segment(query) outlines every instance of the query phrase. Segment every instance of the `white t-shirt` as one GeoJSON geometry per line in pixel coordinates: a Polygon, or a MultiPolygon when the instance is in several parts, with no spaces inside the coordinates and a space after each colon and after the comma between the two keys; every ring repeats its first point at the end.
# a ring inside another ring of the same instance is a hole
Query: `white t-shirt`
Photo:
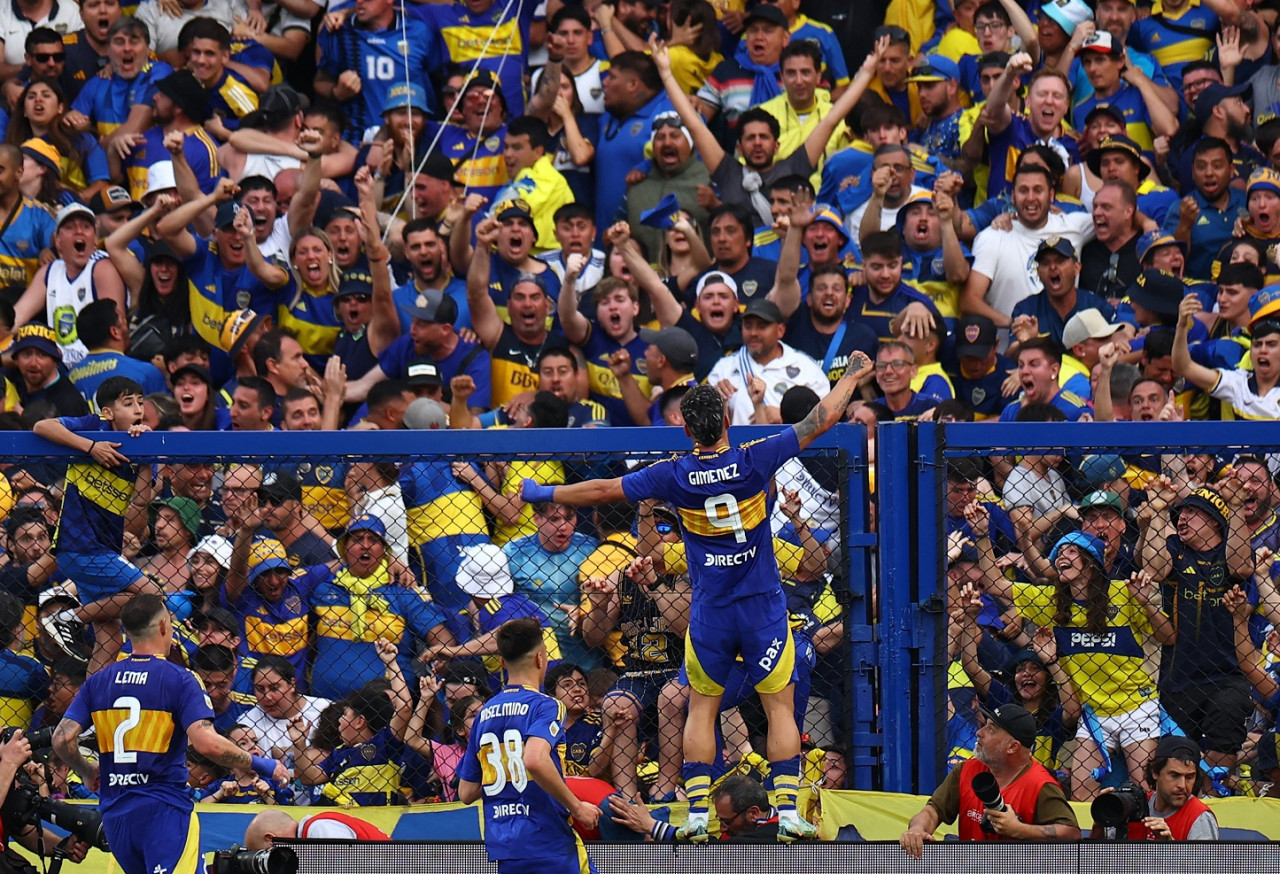
{"type": "MultiPolygon", "coordinates": [[[[603,98],[602,63],[598,58],[582,73],[574,77],[575,86],[585,114],[601,114],[605,111],[603,98]]],[[[531,79],[530,90],[531,94],[535,92],[541,79],[543,70],[539,68],[534,73],[531,79]]],[[[562,67],[562,74],[569,72],[562,67]]]]}
{"type": "Polygon", "coordinates": [[[727,401],[733,426],[751,424],[754,408],[747,389],[747,375],[754,375],[764,380],[766,387],[763,404],[772,407],[780,406],[782,395],[790,388],[797,385],[809,386],[821,399],[830,391],[830,382],[819,364],[807,355],[780,342],[781,355],[764,365],[757,363],[743,350],[718,361],[708,376],[707,383],[714,386],[722,380],[728,379],[738,389],[727,401]]]}
{"type": "MultiPolygon", "coordinates": [[[[292,743],[288,733],[289,719],[277,719],[266,714],[258,705],[241,716],[240,723],[252,729],[257,735],[260,746],[269,757],[273,748],[291,749],[292,743]]],[[[303,702],[301,716],[310,724],[312,733],[308,740],[313,738],[321,713],[332,703],[326,699],[301,695],[303,702]]],[[[292,752],[286,756],[285,766],[292,770],[294,766],[292,752]]]]}
{"type": "Polygon", "coordinates": [[[1053,510],[1071,503],[1067,494],[1065,482],[1061,474],[1053,469],[1048,469],[1044,479],[1028,468],[1018,464],[1008,475],[1003,490],[1003,497],[1006,508],[1031,507],[1037,517],[1045,515],[1053,510]]]}
{"type": "Polygon", "coordinates": [[[1039,243],[1048,237],[1060,236],[1070,240],[1079,254],[1085,242],[1094,237],[1094,225],[1090,213],[1081,212],[1066,214],[1051,213],[1045,225],[1037,230],[1029,229],[1015,218],[1010,232],[989,227],[976,236],[972,249],[973,255],[972,270],[992,280],[984,300],[1001,314],[1011,315],[1015,305],[1025,298],[1042,290],[1034,259],[1039,243]]]}
{"type": "MultiPolygon", "coordinates": [[[[808,520],[811,530],[834,532],[838,530],[840,519],[840,496],[838,491],[834,492],[826,490],[807,469],[800,458],[791,458],[782,465],[775,477],[775,481],[779,488],[784,488],[798,492],[801,502],[801,512],[803,517],[808,520]]],[[[781,500],[775,506],[771,521],[771,528],[775,535],[790,522],[781,509],[781,500]]]]}
{"type": "MultiPolygon", "coordinates": [[[[846,229],[854,240],[861,239],[861,221],[868,207],[870,198],[844,216],[846,229]]],[[[882,205],[881,212],[880,231],[894,230],[899,211],[902,207],[892,208],[882,205]]],[[[903,202],[903,206],[914,196],[919,193],[929,194],[928,190],[913,184],[907,197],[903,202]]]]}
{"type": "Polygon", "coordinates": [[[180,31],[188,22],[197,18],[210,18],[221,24],[230,31],[234,24],[234,11],[230,0],[207,0],[204,6],[197,10],[183,10],[181,16],[173,17],[161,11],[156,0],[144,0],[138,5],[136,17],[147,24],[150,32],[152,48],[156,53],[177,50],[180,31]]]}
{"type": "Polygon", "coordinates": [[[41,21],[33,23],[15,10],[16,3],[10,2],[0,3],[0,38],[4,43],[4,62],[13,65],[23,65],[25,58],[25,41],[28,34],[37,27],[50,27],[62,36],[79,30],[84,27],[79,10],[79,5],[73,0],[54,0],[50,15],[41,21]]]}

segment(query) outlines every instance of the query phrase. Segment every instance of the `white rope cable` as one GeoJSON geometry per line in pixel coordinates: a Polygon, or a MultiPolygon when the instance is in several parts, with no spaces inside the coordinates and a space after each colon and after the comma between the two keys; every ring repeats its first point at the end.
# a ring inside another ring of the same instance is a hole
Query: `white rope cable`
{"type": "MultiPolygon", "coordinates": [[[[409,156],[408,163],[409,167],[416,166],[416,158],[415,154],[416,140],[413,129],[412,85],[409,68],[409,42],[407,28],[406,0],[400,0],[399,15],[401,19],[401,24],[404,55],[405,60],[404,65],[406,92],[406,99],[409,105],[407,110],[409,123],[408,128],[408,146],[409,156]]],[[[416,201],[410,200],[410,219],[416,218],[416,201]]],[[[411,189],[411,184],[406,186],[406,190],[411,189]]],[[[385,236],[383,240],[384,246],[386,241],[385,236]]]]}
{"type": "MultiPolygon", "coordinates": [[[[439,124],[436,132],[430,143],[406,179],[404,190],[390,213],[393,216],[397,215],[412,192],[414,181],[421,172],[426,160],[435,149],[444,132],[448,120],[461,102],[467,83],[476,73],[487,54],[500,26],[506,21],[513,4],[516,5],[517,17],[526,0],[508,0],[499,18],[491,30],[479,54],[465,75],[463,84],[445,116],[445,120],[439,124]]],[[[494,95],[491,94],[485,108],[481,124],[482,131],[494,95]]],[[[382,235],[383,242],[387,242],[391,229],[391,222],[382,235]]],[[[481,141],[477,139],[477,144],[472,153],[472,158],[478,153],[479,145],[481,141]]],[[[406,0],[399,0],[400,8],[403,16],[406,0]]],[[[407,46],[406,44],[405,64],[407,79],[408,75],[407,46]]],[[[499,73],[506,59],[505,52],[499,64],[499,73]]],[[[464,182],[464,196],[469,185],[464,182]]]]}

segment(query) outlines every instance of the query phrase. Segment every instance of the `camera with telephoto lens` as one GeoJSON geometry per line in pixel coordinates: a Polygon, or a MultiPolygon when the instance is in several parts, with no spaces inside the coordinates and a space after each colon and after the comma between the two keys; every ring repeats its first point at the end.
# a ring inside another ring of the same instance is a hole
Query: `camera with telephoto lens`
{"type": "Polygon", "coordinates": [[[1114,830],[1116,839],[1124,839],[1127,835],[1127,824],[1142,822],[1149,814],[1148,798],[1146,792],[1139,786],[1132,782],[1125,782],[1110,792],[1099,795],[1091,804],[1091,815],[1095,823],[1103,829],[1114,830]]]}
{"type": "Polygon", "coordinates": [[[298,857],[293,849],[286,847],[275,847],[259,850],[249,850],[240,844],[215,852],[210,874],[295,874],[298,870],[298,857]]]}
{"type": "MultiPolygon", "coordinates": [[[[1005,811],[1009,809],[1001,794],[997,780],[991,772],[985,771],[975,775],[971,782],[971,789],[988,811],[1005,811]]],[[[980,822],[980,827],[983,832],[989,834],[995,834],[995,830],[985,813],[980,822]]]]}
{"type": "MultiPolygon", "coordinates": [[[[107,841],[103,829],[101,815],[95,807],[75,805],[41,796],[39,789],[23,770],[19,770],[1,809],[7,832],[13,833],[19,826],[38,827],[42,821],[50,823],[98,849],[108,851],[107,841]]],[[[34,759],[45,760],[51,752],[53,728],[46,728],[24,735],[31,745],[34,759]]],[[[0,744],[10,742],[17,730],[13,726],[0,730],[0,744]]],[[[79,742],[83,746],[97,746],[93,737],[82,737],[79,742]]]]}

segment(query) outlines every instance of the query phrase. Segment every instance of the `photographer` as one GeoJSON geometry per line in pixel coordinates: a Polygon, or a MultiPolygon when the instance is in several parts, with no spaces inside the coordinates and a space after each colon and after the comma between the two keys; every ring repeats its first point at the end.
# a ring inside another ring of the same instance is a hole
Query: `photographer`
{"type": "MultiPolygon", "coordinates": [[[[11,837],[24,847],[40,855],[51,855],[60,840],[53,835],[44,833],[41,826],[17,822],[15,793],[22,791],[14,782],[22,768],[31,758],[31,744],[18,728],[0,747],[0,840],[3,844],[3,851],[0,855],[0,874],[34,871],[32,866],[8,846],[11,837]]],[[[90,845],[77,837],[70,836],[65,839],[62,849],[67,859],[77,863],[83,860],[90,845]]]]}
{"type": "MultiPolygon", "coordinates": [[[[1217,840],[1219,836],[1218,824],[1214,813],[1196,795],[1206,787],[1207,777],[1199,768],[1201,753],[1196,744],[1186,737],[1169,735],[1159,739],[1153,759],[1147,769],[1148,784],[1154,786],[1154,791],[1147,794],[1145,806],[1127,815],[1127,839],[1134,840],[1178,841],[1185,840],[1217,840]]],[[[1095,800],[1091,837],[1099,839],[1108,825],[1095,800]]],[[[1112,794],[1112,790],[1104,790],[1104,794],[1112,794]]],[[[1121,806],[1114,805],[1118,812],[1121,806]]]]}
{"type": "Polygon", "coordinates": [[[979,728],[973,757],[948,775],[900,837],[900,845],[909,856],[920,859],[924,842],[933,840],[938,824],[959,821],[958,830],[961,841],[1011,840],[1078,841],[1082,832],[1060,786],[1049,771],[1031,757],[1036,740],[1036,720],[1023,706],[1008,703],[994,711],[981,710],[986,722],[979,728]],[[998,792],[993,800],[981,801],[975,782],[983,782],[982,775],[993,776],[998,792]]]}

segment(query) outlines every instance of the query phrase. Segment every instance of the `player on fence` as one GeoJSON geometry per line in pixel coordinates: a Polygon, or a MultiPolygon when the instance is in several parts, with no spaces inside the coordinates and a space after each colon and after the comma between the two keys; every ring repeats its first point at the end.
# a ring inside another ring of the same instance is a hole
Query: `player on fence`
{"type": "Polygon", "coordinates": [[[150,429],[144,423],[143,388],[127,377],[111,377],[102,383],[95,396],[100,415],[44,419],[35,424],[33,433],[51,442],[79,450],[92,457],[89,463],[71,463],[67,470],[64,503],[55,542],[59,569],[75,582],[83,607],[50,615],[43,620],[45,629],[69,655],[76,656],[75,644],[85,622],[94,625],[95,643],[89,666],[90,674],[114,662],[121,648],[118,615],[130,598],[139,593],[160,593],[159,585],[120,554],[127,520],[135,516],[143,521],[152,493],[152,471],[149,465],[134,465],[118,451],[121,443],[79,436],[76,432],[127,432],[132,438],[150,429]]]}
{"type": "Polygon", "coordinates": [[[684,782],[689,801],[689,816],[679,838],[698,842],[707,840],[708,798],[715,752],[715,724],[730,669],[740,654],[769,719],[767,749],[779,816],[778,840],[787,842],[816,835],[814,827],[800,818],[796,806],[799,772],[800,737],[793,710],[795,648],[773,549],[769,522],[771,485],[777,469],[840,420],[861,379],[873,370],[871,361],[861,353],[853,353],[844,376],[804,420],[774,436],[733,449],[728,440],[729,421],[722,396],[711,386],[695,386],[680,400],[686,431],[694,443],[694,451],[615,479],[587,481],[565,486],[545,486],[525,479],[521,496],[526,502],[586,505],[657,498],[673,504],[680,512],[693,591],[684,659],[692,693],[684,737],[684,782]]]}
{"type": "Polygon", "coordinates": [[[468,748],[458,766],[459,800],[468,804],[484,796],[486,848],[491,861],[497,861],[499,874],[586,874],[595,870],[578,835],[569,824],[569,816],[586,828],[595,828],[601,808],[577,799],[564,780],[562,768],[565,718],[564,704],[541,692],[549,660],[541,624],[536,618],[522,618],[506,622],[497,631],[497,643],[509,684],[487,702],[472,724],[468,748]]]}
{"type": "Polygon", "coordinates": [[[104,829],[111,852],[124,874],[194,874],[205,869],[200,853],[199,827],[188,786],[187,745],[224,768],[251,769],[260,777],[286,786],[291,777],[281,762],[249,754],[216,732],[209,698],[194,673],[166,660],[172,639],[173,619],[160,596],[147,594],[135,596],[119,614],[133,647],[133,655],[89,676],[57,727],[53,739],[54,752],[83,778],[85,787],[100,793],[104,829]],[[101,756],[96,763],[86,760],[78,744],[81,733],[91,725],[96,731],[101,756]]]}

